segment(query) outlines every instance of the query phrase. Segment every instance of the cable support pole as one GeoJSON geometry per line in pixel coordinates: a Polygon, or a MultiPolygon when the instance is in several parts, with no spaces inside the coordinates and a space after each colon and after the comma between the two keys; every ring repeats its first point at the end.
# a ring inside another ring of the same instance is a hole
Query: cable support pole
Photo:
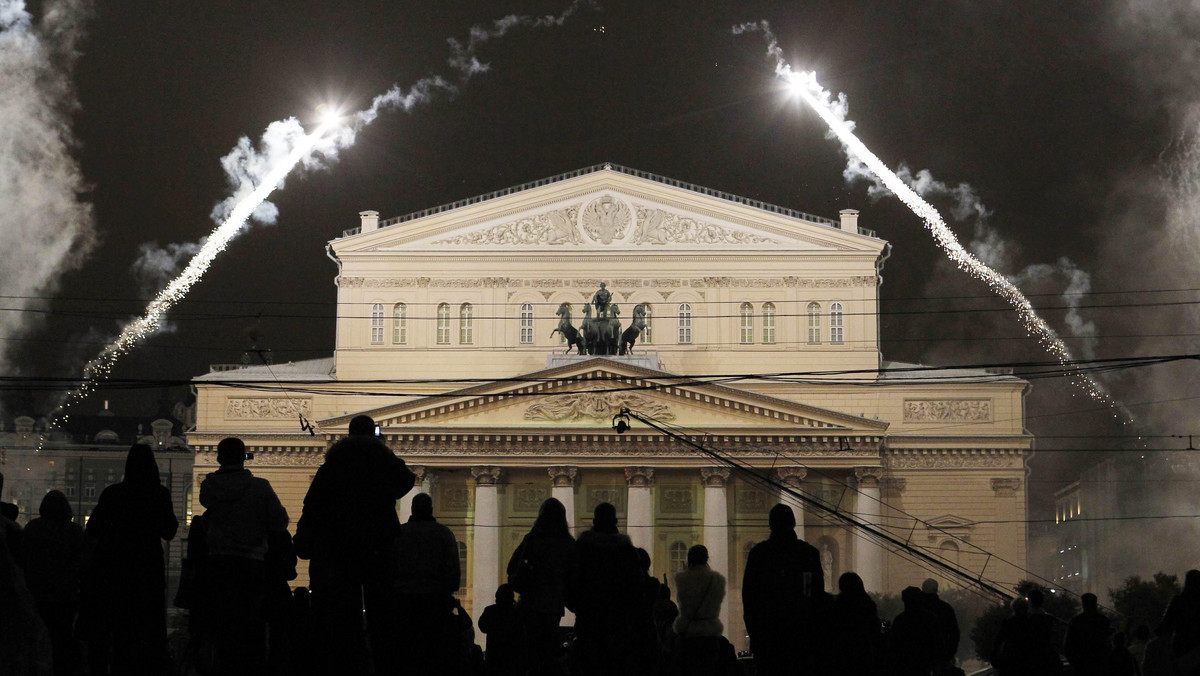
{"type": "MultiPolygon", "coordinates": [[[[1007,601],[1016,598],[1013,594],[982,579],[982,570],[977,578],[970,572],[932,556],[849,514],[830,508],[818,500],[812,498],[784,484],[758,472],[753,468],[709,449],[684,435],[674,432],[654,420],[622,407],[614,420],[624,417],[633,418],[662,433],[693,448],[738,472],[786,493],[789,496],[851,527],[892,545],[958,579],[1007,601]]],[[[618,433],[625,431],[617,425],[618,433]]]]}

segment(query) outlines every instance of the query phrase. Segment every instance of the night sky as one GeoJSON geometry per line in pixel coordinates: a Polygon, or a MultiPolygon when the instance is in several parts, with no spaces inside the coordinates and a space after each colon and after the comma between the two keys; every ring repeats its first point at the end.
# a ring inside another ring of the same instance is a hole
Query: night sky
{"type": "MultiPolygon", "coordinates": [[[[846,94],[859,137],[890,166],[928,171],[952,187],[965,184],[989,214],[952,220],[954,198],[933,198],[962,241],[1017,281],[1079,357],[1114,358],[1195,353],[1198,320],[1196,123],[1200,116],[1200,7],[1186,2],[723,2],[602,2],[574,13],[561,27],[518,28],[477,48],[490,70],[408,112],[386,111],[324,170],[296,173],[272,199],[279,209],[278,225],[253,227],[235,240],[159,333],[118,364],[117,378],[184,380],[241,357],[253,325],[278,362],[326,356],[333,350],[336,266],[325,257],[325,243],[359,222],[357,212],[371,208],[391,217],[602,162],[612,162],[829,218],[848,207],[895,247],[884,271],[882,332],[885,359],[936,364],[999,364],[1050,359],[990,291],[948,264],[918,219],[893,197],[871,198],[867,182],[846,183],[844,155],[819,118],[788,96],[775,78],[760,35],[731,35],[732,24],[768,19],[793,67],[816,70],[824,87],[846,94]]],[[[74,376],[162,284],[134,271],[141,247],[192,243],[212,230],[211,211],[230,191],[219,161],[244,135],[256,141],[269,123],[295,115],[311,129],[322,102],[357,111],[390,87],[438,74],[457,82],[447,42],[506,15],[558,15],[565,2],[210,0],[201,3],[100,1],[84,20],[71,80],[78,106],[62,119],[74,139],[96,244],[73,264],[24,253],[53,270],[38,292],[4,290],[5,315],[22,320],[3,329],[4,371],[28,379],[0,391],[5,416],[44,413],[54,396],[40,388],[47,377],[74,376]]],[[[1138,421],[1124,427],[1060,378],[1034,380],[1027,411],[1040,448],[1105,449],[1130,445],[1115,436],[1200,434],[1195,426],[1194,361],[1099,376],[1138,421]]],[[[0,225],[7,242],[27,241],[29,231],[62,227],[33,207],[18,219],[9,208],[0,225]]],[[[132,392],[100,391],[80,408],[94,411],[106,397],[130,409],[152,405],[162,393],[154,388],[132,392]]],[[[1047,483],[1092,455],[1048,452],[1032,461],[1047,483]]],[[[8,138],[0,150],[4,180],[24,171],[8,138]]],[[[1148,437],[1150,449],[1187,445],[1169,437],[1148,437]]],[[[5,262],[0,283],[27,273],[5,262]]],[[[8,191],[6,207],[25,200],[20,191],[8,191]]],[[[44,9],[31,3],[35,35],[44,9]]],[[[8,106],[0,121],[25,114],[8,106]]]]}

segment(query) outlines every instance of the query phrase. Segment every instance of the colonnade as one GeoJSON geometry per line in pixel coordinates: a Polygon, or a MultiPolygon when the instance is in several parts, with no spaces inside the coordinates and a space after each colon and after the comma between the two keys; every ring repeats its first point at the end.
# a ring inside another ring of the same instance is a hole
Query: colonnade
{"type": "MultiPolygon", "coordinates": [[[[500,535],[503,518],[498,490],[505,473],[504,467],[496,465],[474,465],[469,468],[474,484],[474,510],[470,584],[474,595],[472,614],[476,623],[501,580],[500,535]]],[[[730,527],[727,492],[731,469],[724,467],[699,467],[699,477],[703,490],[702,542],[708,550],[710,567],[728,578],[730,571],[730,527]]],[[[652,495],[655,467],[626,465],[623,469],[626,480],[626,515],[624,528],[634,545],[654,554],[655,516],[652,495]]],[[[882,467],[857,467],[853,475],[858,487],[853,507],[860,519],[877,524],[880,516],[880,482],[882,467]]],[[[851,566],[862,578],[868,591],[881,591],[883,582],[883,551],[876,543],[855,536],[851,566]]],[[[787,466],[774,469],[774,476],[781,486],[779,501],[792,507],[797,517],[796,534],[803,540],[805,504],[795,496],[805,493],[805,480],[809,471],[806,467],[787,466]]],[[[552,496],[566,507],[568,523],[576,536],[575,491],[580,468],[573,465],[546,466],[552,496]]],[[[411,513],[412,496],[420,492],[433,494],[438,478],[435,468],[412,464],[419,483],[398,504],[399,517],[405,522],[411,513]]],[[[722,604],[722,621],[728,628],[730,602],[722,604]]],[[[738,583],[730,580],[730,589],[738,583]]]]}

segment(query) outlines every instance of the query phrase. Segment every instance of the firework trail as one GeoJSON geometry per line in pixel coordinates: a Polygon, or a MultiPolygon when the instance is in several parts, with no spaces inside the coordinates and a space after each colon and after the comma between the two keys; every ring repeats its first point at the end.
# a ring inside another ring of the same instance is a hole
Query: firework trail
{"type": "MultiPolygon", "coordinates": [[[[836,97],[819,85],[814,72],[796,72],[786,61],[768,22],[762,21],[733,26],[733,33],[762,32],[768,44],[767,52],[776,61],[775,70],[776,76],[788,83],[791,89],[820,116],[848,153],[859,159],[875,176],[911,210],[924,221],[938,245],[959,269],[984,282],[1014,308],[1029,333],[1035,336],[1043,348],[1066,367],[1073,359],[1069,349],[1056,333],[1037,313],[1029,301],[1016,286],[963,248],[938,211],[892,171],[853,134],[854,123],[847,119],[847,100],[843,92],[836,97]]],[[[1087,374],[1076,374],[1072,379],[1091,399],[1108,404],[1115,403],[1105,389],[1087,374]]]]}
{"type": "Polygon", "coordinates": [[[266,199],[298,164],[310,169],[320,168],[337,159],[338,151],[353,145],[358,132],[375,120],[382,111],[398,108],[408,112],[417,104],[429,101],[438,91],[453,94],[473,76],[489,71],[489,65],[479,60],[475,52],[482,43],[505,36],[511,29],[561,26],[576,11],[591,4],[588,0],[574,0],[560,15],[536,17],[510,15],[494,21],[490,26],[473,26],[465,43],[451,38],[449,65],[460,74],[456,84],[440,76],[424,77],[406,91],[397,85],[374,98],[369,107],[341,118],[332,114],[308,135],[295,117],[269,124],[258,150],[244,136],[222,162],[234,192],[214,208],[212,215],[220,224],[208,237],[196,244],[173,245],[167,253],[143,244],[143,255],[134,268],[144,270],[155,265],[146,261],[159,260],[158,266],[172,265],[179,256],[196,252],[183,271],[166,285],[148,305],[144,315],[126,325],[115,340],[84,368],[84,382],[65,397],[59,422],[70,419],[65,410],[95,389],[96,382],[107,377],[118,360],[139,342],[159,330],[165,313],[183,298],[203,276],[213,261],[250,220],[273,223],[279,210],[266,199]]]}

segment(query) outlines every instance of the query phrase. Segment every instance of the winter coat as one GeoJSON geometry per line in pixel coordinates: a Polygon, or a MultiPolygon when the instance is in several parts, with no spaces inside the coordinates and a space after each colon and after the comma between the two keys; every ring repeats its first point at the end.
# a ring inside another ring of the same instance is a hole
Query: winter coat
{"type": "Polygon", "coordinates": [[[285,529],[289,521],[287,513],[267,479],[252,476],[250,471],[243,468],[223,468],[206,476],[200,487],[200,503],[206,508],[205,524],[209,556],[232,556],[263,561],[268,548],[268,538],[271,533],[285,529]]]}
{"type": "Polygon", "coordinates": [[[508,581],[520,595],[519,605],[526,611],[558,617],[563,616],[569,590],[573,589],[577,579],[579,564],[576,543],[570,536],[551,536],[532,533],[526,535],[509,561],[507,568],[508,581]]]}
{"type": "Polygon", "coordinates": [[[77,524],[66,518],[52,518],[41,517],[31,520],[24,530],[25,572],[28,588],[40,607],[76,607],[80,600],[80,582],[84,564],[85,541],[83,529],[77,524]]]}
{"type": "Polygon", "coordinates": [[[768,539],[755,545],[748,555],[743,579],[742,592],[745,625],[752,641],[762,647],[766,644],[793,643],[797,634],[805,634],[804,629],[814,620],[812,599],[817,590],[824,590],[824,577],[818,549],[796,537],[794,530],[774,531],[768,539]]]}
{"type": "Polygon", "coordinates": [[[726,590],[726,580],[720,573],[713,571],[707,564],[687,568],[675,576],[675,585],[679,606],[679,615],[674,624],[674,632],[681,637],[714,637],[722,635],[724,627],[719,618],[721,606],[726,590]]]}
{"type": "Polygon", "coordinates": [[[357,561],[370,554],[386,552],[401,529],[394,504],[414,486],[415,477],[400,459],[378,438],[369,436],[349,436],[335,443],[327,453],[325,463],[319,468],[306,496],[294,540],[297,555],[301,558],[325,557],[357,561]]]}
{"type": "Polygon", "coordinates": [[[173,539],[178,529],[178,521],[174,513],[168,489],[160,484],[123,481],[105,488],[88,520],[85,532],[88,538],[96,542],[93,563],[96,582],[122,594],[128,594],[127,582],[139,587],[156,588],[161,595],[165,579],[162,540],[173,539]]]}
{"type": "Polygon", "coordinates": [[[395,567],[395,591],[399,594],[418,594],[422,595],[453,594],[460,586],[460,564],[456,539],[451,531],[432,517],[420,517],[414,514],[400,529],[399,537],[393,542],[393,559],[395,567]]]}
{"type": "Polygon", "coordinates": [[[579,565],[579,575],[573,602],[567,606],[577,614],[578,623],[586,631],[590,629],[608,632],[626,628],[624,619],[637,608],[643,573],[637,553],[628,536],[615,532],[603,532],[592,529],[581,534],[576,542],[579,565]],[[620,627],[612,625],[620,622],[620,627]]]}

